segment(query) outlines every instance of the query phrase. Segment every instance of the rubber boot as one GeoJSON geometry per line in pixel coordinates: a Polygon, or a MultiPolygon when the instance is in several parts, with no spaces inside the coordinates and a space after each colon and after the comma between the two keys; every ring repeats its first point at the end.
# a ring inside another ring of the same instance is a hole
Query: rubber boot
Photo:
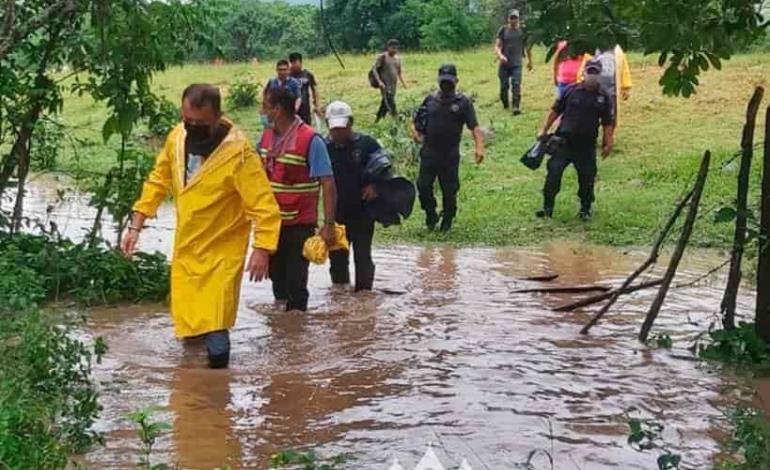
{"type": "Polygon", "coordinates": [[[514,93],[513,100],[513,115],[517,116],[521,114],[520,106],[521,104],[521,94],[519,93],[514,93]]]}
{"type": "Polygon", "coordinates": [[[229,367],[230,349],[230,342],[228,330],[221,330],[206,334],[205,339],[205,343],[207,348],[209,364],[210,368],[215,369],[221,369],[229,367]]]}
{"type": "Polygon", "coordinates": [[[434,211],[435,212],[426,212],[426,226],[429,231],[433,231],[438,223],[439,222],[439,218],[438,214],[434,211]]]}

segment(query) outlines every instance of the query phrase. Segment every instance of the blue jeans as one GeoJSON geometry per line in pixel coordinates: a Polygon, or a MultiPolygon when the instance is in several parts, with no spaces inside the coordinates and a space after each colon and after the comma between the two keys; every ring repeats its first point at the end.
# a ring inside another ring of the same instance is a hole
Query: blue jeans
{"type": "Polygon", "coordinates": [[[522,68],[522,64],[509,66],[507,65],[500,65],[498,71],[498,75],[500,82],[500,99],[506,109],[509,104],[509,91],[511,91],[513,108],[517,110],[520,106],[521,98],[522,68]]]}
{"type": "Polygon", "coordinates": [[[571,84],[572,83],[565,83],[559,82],[556,86],[556,98],[559,99],[563,97],[564,93],[566,90],[571,84]]]}

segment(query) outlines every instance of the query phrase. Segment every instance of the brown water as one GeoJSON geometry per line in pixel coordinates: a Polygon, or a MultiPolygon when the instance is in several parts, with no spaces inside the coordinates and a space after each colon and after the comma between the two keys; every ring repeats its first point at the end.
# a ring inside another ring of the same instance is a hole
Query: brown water
{"type": "MultiPolygon", "coordinates": [[[[561,277],[548,286],[618,282],[642,260],[645,252],[595,248],[556,242],[534,249],[471,249],[396,247],[376,249],[377,286],[390,292],[361,295],[333,288],[323,267],[311,270],[311,310],[305,315],[286,314],[273,307],[268,284],[244,284],[230,371],[206,370],[205,353],[199,346],[186,346],[174,339],[165,305],[95,310],[89,317],[86,334],[105,337],[111,349],[95,373],[101,385],[104,411],[97,427],[106,434],[106,446],[85,456],[91,469],[131,469],[137,458],[138,443],[126,413],[152,404],[164,408],[156,417],[173,423],[173,430],[159,442],[156,457],[184,469],[243,468],[265,468],[268,455],[290,447],[315,446],[322,455],[353,454],[357,459],[348,468],[386,470],[394,457],[411,470],[430,442],[445,464],[456,466],[466,456],[474,469],[514,469],[536,448],[552,452],[556,469],[654,469],[657,453],[638,454],[627,445],[626,411],[636,409],[636,416],[658,419],[666,424],[665,438],[692,468],[706,468],[720,448],[726,426],[724,411],[738,399],[749,399],[752,391],[741,380],[696,360],[687,349],[696,335],[708,328],[720,301],[722,282],[672,292],[654,331],[673,336],[674,350],[651,350],[635,340],[652,292],[622,301],[588,337],[577,333],[591,312],[555,313],[550,308],[577,297],[573,295],[514,294],[512,290],[544,285],[518,279],[535,274],[558,273],[561,277]]],[[[53,211],[55,219],[73,235],[92,216],[77,199],[70,199],[53,211]]],[[[697,250],[687,259],[680,278],[691,279],[720,263],[722,256],[697,250]]],[[[171,212],[167,209],[157,228],[144,234],[143,249],[169,251],[171,212]]],[[[762,383],[754,397],[757,404],[770,404],[770,384],[762,383]]],[[[31,210],[44,210],[45,188],[37,188],[41,195],[31,203],[31,210]]],[[[751,298],[741,298],[741,311],[751,311],[751,298]]],[[[541,459],[534,468],[551,468],[541,459]]]]}

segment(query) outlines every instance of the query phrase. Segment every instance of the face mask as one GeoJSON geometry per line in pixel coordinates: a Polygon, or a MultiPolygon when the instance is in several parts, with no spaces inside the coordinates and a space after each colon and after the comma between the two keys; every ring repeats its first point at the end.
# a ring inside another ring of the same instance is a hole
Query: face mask
{"type": "Polygon", "coordinates": [[[584,80],[584,84],[587,88],[592,90],[597,88],[599,84],[598,77],[598,75],[594,74],[586,74],[584,80]]]}
{"type": "Polygon", "coordinates": [[[273,128],[273,124],[270,120],[268,116],[265,114],[261,114],[260,117],[260,122],[263,129],[269,129],[273,128]]]}
{"type": "Polygon", "coordinates": [[[456,85],[453,83],[449,81],[443,81],[439,83],[440,91],[441,89],[442,94],[446,95],[450,95],[454,94],[456,89],[456,85]]]}
{"type": "Polygon", "coordinates": [[[185,122],[184,125],[187,135],[192,141],[201,142],[209,139],[211,135],[211,131],[209,126],[205,125],[198,125],[185,122]]]}

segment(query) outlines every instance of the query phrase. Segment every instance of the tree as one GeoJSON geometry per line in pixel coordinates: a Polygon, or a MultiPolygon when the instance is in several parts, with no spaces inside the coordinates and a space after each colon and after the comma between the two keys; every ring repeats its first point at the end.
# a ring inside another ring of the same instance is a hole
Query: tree
{"type": "Polygon", "coordinates": [[[102,129],[105,141],[116,133],[121,135],[122,143],[118,159],[121,177],[123,175],[126,143],[137,120],[150,116],[150,110],[158,108],[157,101],[150,88],[151,76],[171,63],[178,63],[186,57],[186,45],[201,40],[205,11],[198,1],[108,0],[73,0],[65,2],[6,0],[0,39],[0,115],[4,124],[0,129],[0,144],[9,141],[10,150],[0,157],[0,196],[14,172],[18,179],[12,229],[19,230],[23,212],[24,187],[30,164],[30,152],[38,122],[44,114],[59,112],[62,103],[63,81],[59,73],[66,67],[72,72],[66,76],[83,73],[83,80],[76,81],[76,89],[106,103],[111,114],[102,129]],[[28,20],[16,21],[16,18],[32,18],[28,20]]]}
{"type": "Polygon", "coordinates": [[[699,82],[698,75],[711,67],[720,69],[722,60],[728,59],[737,51],[756,41],[764,35],[767,24],[761,13],[762,0],[653,0],[641,2],[637,0],[529,0],[530,9],[529,28],[535,41],[550,47],[549,59],[558,40],[566,39],[581,52],[593,53],[595,49],[619,44],[624,47],[635,46],[641,48],[645,54],[658,54],[658,63],[666,69],[660,81],[664,94],[688,96],[694,93],[699,82]]]}

